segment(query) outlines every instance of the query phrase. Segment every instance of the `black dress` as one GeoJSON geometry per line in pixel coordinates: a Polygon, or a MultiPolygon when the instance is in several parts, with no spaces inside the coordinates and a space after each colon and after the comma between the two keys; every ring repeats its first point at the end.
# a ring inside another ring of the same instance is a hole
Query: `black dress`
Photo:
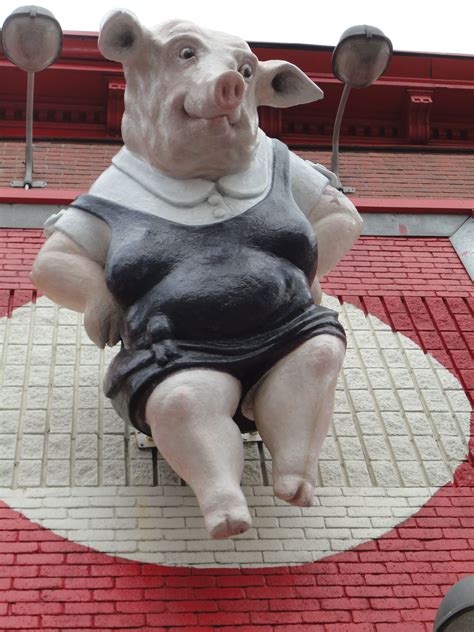
{"type": "MultiPolygon", "coordinates": [[[[242,398],[270,367],[306,340],[321,334],[335,335],[345,341],[344,331],[335,311],[313,304],[310,287],[317,271],[317,242],[311,225],[293,199],[289,178],[289,152],[286,146],[274,139],[273,181],[270,190],[265,198],[247,211],[226,221],[203,225],[185,225],[116,204],[100,197],[89,195],[80,196],[72,205],[105,221],[111,229],[111,240],[105,268],[107,286],[123,310],[122,349],[109,365],[103,389],[121,417],[128,420],[141,431],[150,434],[144,415],[146,400],[155,386],[171,373],[188,368],[212,368],[231,374],[242,382],[242,398]]],[[[239,407],[235,419],[242,431],[254,429],[254,423],[243,416],[239,407]]]]}

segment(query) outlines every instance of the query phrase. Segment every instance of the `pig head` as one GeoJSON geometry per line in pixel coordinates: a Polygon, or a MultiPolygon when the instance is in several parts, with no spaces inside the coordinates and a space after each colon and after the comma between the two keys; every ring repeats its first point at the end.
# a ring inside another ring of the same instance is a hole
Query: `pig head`
{"type": "Polygon", "coordinates": [[[149,29],[142,25],[130,11],[117,10],[107,15],[102,24],[98,46],[105,57],[123,64],[126,79],[125,110],[122,125],[122,135],[127,148],[152,166],[175,178],[203,177],[213,179],[245,170],[255,155],[258,139],[258,106],[288,107],[321,99],[324,94],[302,71],[290,63],[276,60],[260,62],[245,41],[230,35],[202,28],[187,21],[173,20],[149,29]]]}

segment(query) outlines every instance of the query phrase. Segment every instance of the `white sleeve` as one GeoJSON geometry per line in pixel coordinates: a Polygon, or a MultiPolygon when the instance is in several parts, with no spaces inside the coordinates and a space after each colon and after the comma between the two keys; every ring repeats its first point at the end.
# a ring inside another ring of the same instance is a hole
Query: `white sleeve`
{"type": "Polygon", "coordinates": [[[54,232],[58,230],[65,234],[85,250],[91,259],[104,266],[110,242],[110,230],[107,224],[102,220],[90,213],[81,210],[77,208],[70,207],[48,217],[44,225],[44,233],[47,238],[54,232]]]}
{"type": "Polygon", "coordinates": [[[297,204],[303,213],[308,216],[318,201],[323,191],[329,183],[328,178],[319,171],[309,162],[301,158],[292,152],[290,152],[290,179],[293,196],[297,204]]]}

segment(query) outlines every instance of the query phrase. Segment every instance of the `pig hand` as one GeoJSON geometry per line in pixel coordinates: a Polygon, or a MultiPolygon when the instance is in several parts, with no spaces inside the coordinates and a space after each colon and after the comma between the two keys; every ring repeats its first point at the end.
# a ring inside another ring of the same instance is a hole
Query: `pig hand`
{"type": "Polygon", "coordinates": [[[122,321],[122,313],[120,308],[109,291],[105,288],[102,292],[98,292],[87,301],[86,308],[84,312],[84,327],[89,337],[98,347],[103,348],[107,345],[112,347],[121,339],[120,332],[122,321]]]}

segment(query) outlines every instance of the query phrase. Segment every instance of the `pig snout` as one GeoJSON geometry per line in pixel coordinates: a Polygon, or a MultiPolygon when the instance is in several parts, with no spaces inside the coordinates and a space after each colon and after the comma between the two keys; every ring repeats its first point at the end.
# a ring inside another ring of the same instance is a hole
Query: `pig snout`
{"type": "Polygon", "coordinates": [[[216,79],[207,82],[203,85],[196,86],[186,94],[184,102],[184,109],[189,116],[197,118],[212,118],[227,115],[230,121],[234,124],[240,117],[239,110],[244,96],[245,88],[245,83],[243,77],[236,71],[230,70],[223,73],[216,79]]]}
{"type": "Polygon", "coordinates": [[[242,76],[238,73],[234,71],[229,71],[222,74],[217,80],[215,84],[214,95],[215,105],[224,112],[232,111],[239,106],[243,98],[245,85],[242,76]]]}

